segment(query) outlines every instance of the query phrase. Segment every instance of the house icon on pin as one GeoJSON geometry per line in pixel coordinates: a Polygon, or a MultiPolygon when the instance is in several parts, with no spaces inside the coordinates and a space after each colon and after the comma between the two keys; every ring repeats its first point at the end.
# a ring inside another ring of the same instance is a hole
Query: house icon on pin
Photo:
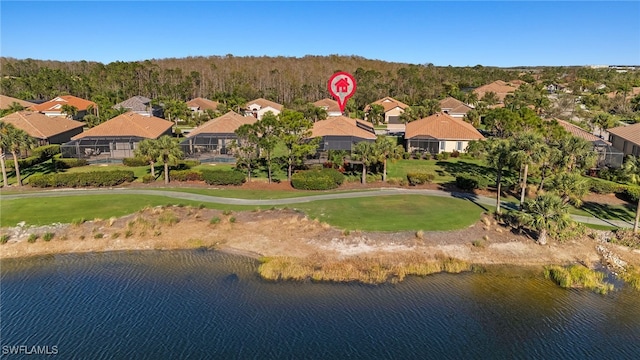
{"type": "Polygon", "coordinates": [[[350,85],[348,80],[346,79],[348,78],[341,78],[340,80],[335,83],[336,91],[336,92],[341,93],[346,93],[348,92],[348,88],[350,85]]]}

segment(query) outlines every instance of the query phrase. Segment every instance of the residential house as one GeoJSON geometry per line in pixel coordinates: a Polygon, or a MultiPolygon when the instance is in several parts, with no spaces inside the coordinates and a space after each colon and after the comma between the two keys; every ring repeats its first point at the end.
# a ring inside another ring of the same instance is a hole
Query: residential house
{"type": "Polygon", "coordinates": [[[343,115],[340,109],[338,102],[335,100],[327,98],[316,101],[316,102],[313,103],[314,106],[319,107],[323,109],[327,112],[327,117],[341,116],[343,115]]]}
{"type": "Polygon", "coordinates": [[[243,116],[231,111],[225,114],[209,121],[192,130],[180,144],[184,153],[191,157],[212,157],[216,155],[224,155],[229,154],[229,145],[237,138],[235,131],[242,125],[255,123],[257,119],[251,116],[243,116]]]}
{"type": "Polygon", "coordinates": [[[312,130],[311,138],[321,138],[319,143],[318,152],[324,152],[330,150],[341,150],[352,151],[355,145],[362,141],[375,141],[376,136],[373,124],[363,120],[350,118],[343,116],[335,116],[314,123],[312,130]]]}
{"type": "Polygon", "coordinates": [[[132,112],[127,112],[105,122],[82,133],[73,137],[70,142],[63,144],[61,148],[64,157],[71,157],[101,159],[120,159],[134,156],[134,150],[139,142],[145,139],[157,139],[164,135],[171,135],[173,122],[151,116],[145,116],[132,112]]]}
{"type": "Polygon", "coordinates": [[[457,151],[460,152],[465,152],[469,141],[476,140],[481,140],[485,138],[470,124],[458,118],[452,117],[444,113],[438,113],[428,117],[408,123],[405,132],[406,147],[408,152],[428,152],[432,154],[457,151]]]}
{"type": "Polygon", "coordinates": [[[259,120],[270,110],[274,115],[278,115],[283,109],[283,105],[267,100],[263,98],[259,98],[254,100],[247,103],[245,107],[246,108],[245,113],[246,115],[250,115],[259,120]]]}
{"type": "Polygon", "coordinates": [[[219,103],[205,98],[198,97],[191,100],[187,102],[187,105],[193,113],[197,114],[201,114],[207,110],[217,111],[219,103]]]}
{"type": "Polygon", "coordinates": [[[640,122],[635,124],[626,126],[622,126],[608,129],[609,135],[609,140],[615,148],[621,151],[626,155],[633,155],[637,157],[640,156],[640,122]]]}
{"type": "Polygon", "coordinates": [[[573,136],[581,138],[591,143],[592,143],[594,151],[598,152],[597,168],[607,167],[613,167],[618,168],[622,165],[623,159],[623,153],[613,147],[611,143],[589,132],[574,124],[558,119],[553,119],[562,127],[573,136]]]}
{"type": "Polygon", "coordinates": [[[473,108],[461,101],[452,97],[448,97],[440,101],[440,107],[442,112],[452,117],[457,118],[464,118],[468,111],[472,110],[473,108]]]}
{"type": "Polygon", "coordinates": [[[491,83],[481,86],[473,90],[479,100],[481,100],[487,93],[492,92],[496,94],[499,104],[503,104],[506,96],[511,93],[515,92],[522,82],[518,80],[515,80],[509,83],[501,80],[497,80],[491,83]]]}
{"type": "Polygon", "coordinates": [[[69,105],[74,107],[77,109],[77,113],[73,117],[74,120],[81,119],[86,115],[89,108],[97,109],[97,104],[91,101],[69,95],[62,96],[59,96],[44,103],[32,105],[29,110],[40,112],[50,117],[68,116],[62,111],[63,105],[69,105]]]}
{"type": "Polygon", "coordinates": [[[61,144],[70,141],[73,136],[80,134],[83,130],[84,123],[66,118],[53,119],[41,113],[29,111],[19,111],[0,118],[0,122],[4,122],[12,125],[17,128],[22,130],[37,141],[38,145],[61,144]]]}
{"type": "Polygon", "coordinates": [[[162,108],[159,106],[153,106],[151,103],[151,99],[143,96],[134,96],[113,106],[114,109],[124,109],[128,112],[134,112],[141,115],[146,116],[153,116],[160,117],[162,114],[162,108]]]}
{"type": "Polygon", "coordinates": [[[25,108],[28,108],[36,104],[27,101],[11,97],[4,95],[0,95],[0,110],[4,110],[9,108],[13,103],[17,103],[25,108]]]}
{"type": "MultiPolygon", "coordinates": [[[[381,105],[384,110],[384,123],[387,124],[387,128],[389,132],[401,132],[405,130],[405,126],[404,122],[400,119],[400,115],[404,113],[405,109],[409,107],[409,105],[405,104],[390,97],[386,97],[373,102],[371,105],[381,105]]],[[[364,109],[366,113],[370,110],[370,105],[368,105],[364,109]]]]}

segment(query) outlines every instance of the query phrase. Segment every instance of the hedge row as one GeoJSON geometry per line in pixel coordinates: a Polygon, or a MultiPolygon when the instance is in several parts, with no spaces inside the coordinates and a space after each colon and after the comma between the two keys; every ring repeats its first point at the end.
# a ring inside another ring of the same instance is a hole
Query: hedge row
{"type": "Polygon", "coordinates": [[[131,182],[135,179],[133,171],[117,170],[115,171],[99,171],[80,173],[67,173],[37,174],[29,177],[29,185],[36,187],[91,187],[114,186],[127,182],[131,182]]]}
{"type": "Polygon", "coordinates": [[[335,169],[325,168],[326,169],[316,170],[299,171],[292,176],[292,186],[297,189],[310,190],[325,190],[334,189],[340,186],[344,181],[344,175],[335,169]]]}
{"type": "Polygon", "coordinates": [[[213,170],[202,170],[201,172],[202,178],[207,184],[212,185],[241,185],[245,182],[246,178],[244,173],[237,171],[213,170]]]}
{"type": "Polygon", "coordinates": [[[202,172],[197,170],[173,170],[169,171],[170,181],[203,181],[202,172]]]}
{"type": "Polygon", "coordinates": [[[55,169],[67,169],[75,167],[79,167],[88,165],[88,161],[86,159],[70,158],[61,158],[58,156],[54,156],[52,160],[55,169]]]}
{"type": "Polygon", "coordinates": [[[626,187],[626,185],[610,181],[599,179],[593,178],[589,178],[588,183],[590,191],[599,194],[607,194],[620,193],[624,191],[626,187]]]}
{"type": "MultiPolygon", "coordinates": [[[[31,152],[31,156],[26,158],[20,159],[18,160],[18,164],[21,169],[27,168],[38,164],[46,161],[50,159],[55,155],[60,153],[60,145],[45,145],[33,149],[31,152]]],[[[12,155],[10,153],[5,155],[8,161],[4,161],[7,168],[12,169],[16,166],[12,159],[12,155]]]]}
{"type": "Polygon", "coordinates": [[[418,185],[427,183],[431,183],[435,178],[435,174],[429,173],[415,172],[417,173],[407,173],[407,179],[410,185],[418,185]]]}
{"type": "MultiPolygon", "coordinates": [[[[201,164],[199,160],[179,160],[177,164],[170,167],[171,169],[178,170],[186,170],[201,164]]],[[[130,158],[124,158],[122,161],[125,166],[133,167],[148,166],[149,162],[143,158],[137,157],[132,157],[130,158]]]]}
{"type": "Polygon", "coordinates": [[[473,174],[467,173],[462,173],[456,176],[456,185],[459,189],[464,190],[473,190],[477,189],[484,190],[488,188],[490,182],[487,178],[473,174]]]}

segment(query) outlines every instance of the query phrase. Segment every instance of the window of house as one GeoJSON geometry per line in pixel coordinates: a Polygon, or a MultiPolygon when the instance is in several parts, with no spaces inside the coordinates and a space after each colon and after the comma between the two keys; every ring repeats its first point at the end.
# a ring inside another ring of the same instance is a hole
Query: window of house
{"type": "Polygon", "coordinates": [[[463,151],[463,143],[462,141],[458,141],[457,143],[456,150],[459,151],[463,151]]]}
{"type": "Polygon", "coordinates": [[[440,141],[440,151],[444,151],[446,147],[445,148],[446,142],[444,141],[440,141]]]}

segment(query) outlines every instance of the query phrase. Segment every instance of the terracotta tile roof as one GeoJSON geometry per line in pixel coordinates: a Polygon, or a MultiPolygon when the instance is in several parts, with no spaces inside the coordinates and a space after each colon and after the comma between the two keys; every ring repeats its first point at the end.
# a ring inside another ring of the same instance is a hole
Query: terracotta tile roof
{"type": "Polygon", "coordinates": [[[315,105],[314,106],[323,108],[328,112],[340,112],[340,108],[337,101],[336,101],[332,99],[326,98],[317,101],[313,103],[315,105]]]}
{"type": "MultiPolygon", "coordinates": [[[[405,104],[390,97],[385,97],[383,98],[378,100],[372,103],[371,105],[375,104],[383,106],[384,110],[385,113],[397,107],[402,108],[400,109],[405,109],[410,106],[406,104],[405,104]]],[[[365,111],[368,111],[370,105],[365,106],[365,111]]]]}
{"type": "Polygon", "coordinates": [[[245,124],[253,124],[258,120],[252,116],[243,116],[231,111],[230,111],[225,114],[209,121],[192,130],[186,137],[192,137],[199,134],[232,134],[241,126],[245,124]]]}
{"type": "Polygon", "coordinates": [[[452,97],[448,97],[440,101],[440,107],[442,111],[447,110],[450,114],[454,113],[457,114],[466,114],[472,108],[463,102],[459,100],[452,97]]]}
{"type": "Polygon", "coordinates": [[[417,137],[422,137],[433,138],[443,140],[478,140],[484,138],[472,125],[460,119],[457,119],[443,113],[438,113],[428,117],[408,123],[406,126],[405,139],[417,137]]]}
{"type": "Polygon", "coordinates": [[[151,99],[147,98],[143,96],[134,96],[130,98],[113,106],[114,109],[118,109],[122,108],[127,109],[134,111],[146,111],[150,110],[150,105],[151,99]]]}
{"type": "Polygon", "coordinates": [[[608,129],[608,132],[633,143],[640,145],[640,122],[635,124],[626,126],[622,126],[608,129]]]}
{"type": "Polygon", "coordinates": [[[66,104],[69,105],[74,106],[80,111],[86,110],[90,106],[97,107],[96,103],[84,99],[69,95],[59,96],[53,99],[43,103],[34,105],[29,109],[40,112],[61,112],[61,106],[66,104]]]}
{"type": "Polygon", "coordinates": [[[247,109],[250,105],[256,104],[260,106],[260,108],[271,107],[279,111],[281,111],[283,107],[283,105],[267,100],[263,98],[260,98],[246,103],[246,105],[247,109]]]}
{"type": "Polygon", "coordinates": [[[489,84],[481,86],[472,91],[477,94],[479,100],[488,92],[495,92],[498,98],[502,103],[507,94],[512,93],[521,85],[518,83],[513,83],[509,84],[501,80],[497,80],[489,84]]]}
{"type": "Polygon", "coordinates": [[[190,107],[194,107],[198,109],[199,110],[217,110],[217,108],[219,104],[218,102],[203,98],[199,97],[191,100],[187,102],[187,106],[190,107]]]}
{"type": "Polygon", "coordinates": [[[4,95],[0,95],[0,109],[6,109],[14,102],[16,102],[26,108],[28,108],[36,104],[27,101],[11,97],[4,95]]]}
{"type": "Polygon", "coordinates": [[[56,135],[75,129],[83,127],[84,123],[65,118],[52,118],[38,112],[26,111],[20,111],[8,115],[0,119],[0,121],[11,124],[17,128],[24,130],[30,137],[41,139],[47,139],[56,135]]]}
{"type": "Polygon", "coordinates": [[[598,137],[576,125],[559,119],[555,119],[558,123],[560,125],[568,132],[573,136],[581,138],[590,142],[602,142],[611,145],[609,142],[598,137]]]}
{"type": "Polygon", "coordinates": [[[376,137],[373,124],[359,119],[354,119],[343,116],[338,116],[334,117],[331,117],[325,120],[318,121],[314,123],[311,138],[326,136],[351,136],[366,139],[376,140],[376,137]]]}
{"type": "Polygon", "coordinates": [[[157,139],[173,126],[173,122],[156,117],[150,116],[145,116],[132,112],[127,112],[105,122],[80,134],[73,137],[72,140],[88,137],[123,137],[128,136],[152,139],[157,139]]]}

